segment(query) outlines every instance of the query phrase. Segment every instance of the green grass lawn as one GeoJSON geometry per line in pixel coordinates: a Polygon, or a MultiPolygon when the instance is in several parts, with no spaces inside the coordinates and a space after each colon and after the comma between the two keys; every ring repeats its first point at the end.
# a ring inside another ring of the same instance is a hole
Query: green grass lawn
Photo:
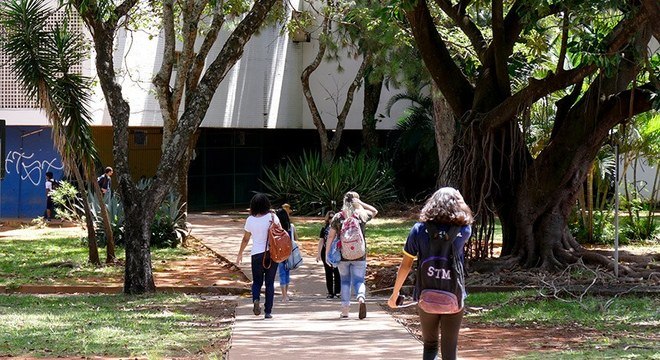
{"type": "MultiPolygon", "coordinates": [[[[375,218],[366,225],[366,235],[369,255],[400,255],[410,230],[415,223],[415,220],[399,218],[375,218]]],[[[308,222],[296,224],[296,230],[301,241],[318,241],[318,236],[323,223],[322,219],[318,223],[308,222]]],[[[494,238],[496,243],[501,243],[502,237],[501,227],[498,220],[496,224],[494,238]]]]}
{"type": "MultiPolygon", "coordinates": [[[[42,231],[35,231],[33,237],[24,237],[30,232],[22,232],[23,237],[0,237],[0,286],[17,286],[25,284],[41,284],[46,285],[55,283],[76,284],[79,277],[104,277],[123,276],[124,266],[110,266],[94,267],[88,263],[88,253],[86,241],[57,229],[42,231]]],[[[183,248],[168,249],[152,249],[152,261],[155,265],[158,261],[178,259],[191,251],[183,248]]],[[[117,247],[116,252],[118,259],[124,259],[124,249],[117,247]]],[[[98,248],[103,262],[105,256],[105,248],[98,248]]]]}
{"type": "MultiPolygon", "coordinates": [[[[366,229],[366,233],[368,249],[370,255],[386,255],[401,254],[407,236],[414,222],[406,219],[390,218],[376,218],[368,223],[366,229]]],[[[310,241],[317,242],[320,230],[323,224],[322,220],[317,223],[309,222],[299,224],[295,224],[299,239],[303,241],[310,241]]]]}
{"type": "Polygon", "coordinates": [[[184,357],[204,353],[204,358],[222,357],[223,346],[209,347],[214,343],[225,343],[230,336],[231,316],[235,305],[217,300],[208,300],[182,295],[161,295],[149,297],[130,297],[122,295],[88,296],[28,296],[20,295],[0,296],[0,356],[31,356],[42,357],[75,356],[142,357],[155,358],[179,356],[184,357]]]}
{"type": "Polygon", "coordinates": [[[484,310],[471,313],[465,317],[470,321],[495,326],[539,327],[565,329],[570,329],[574,331],[593,332],[600,334],[594,338],[590,338],[581,349],[550,353],[542,352],[528,354],[515,359],[540,359],[544,358],[567,359],[623,359],[627,358],[660,359],[660,333],[660,298],[651,296],[625,296],[614,299],[602,297],[586,296],[581,303],[574,299],[570,301],[539,297],[535,292],[512,292],[510,293],[476,293],[469,296],[467,302],[470,307],[480,307],[484,310]]]}

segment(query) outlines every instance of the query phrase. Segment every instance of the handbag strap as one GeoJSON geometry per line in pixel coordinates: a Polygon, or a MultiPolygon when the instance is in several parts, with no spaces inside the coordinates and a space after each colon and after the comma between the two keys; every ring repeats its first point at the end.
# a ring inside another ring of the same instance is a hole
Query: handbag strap
{"type": "Polygon", "coordinates": [[[262,262],[262,267],[265,269],[270,269],[272,265],[272,259],[271,259],[268,251],[266,251],[263,253],[262,262]],[[266,266],[266,258],[268,258],[268,266],[266,266]]]}
{"type": "Polygon", "coordinates": [[[262,258],[262,267],[265,269],[269,269],[272,265],[272,260],[269,255],[269,236],[271,228],[274,224],[274,215],[271,211],[271,218],[267,234],[265,249],[264,254],[262,258]],[[266,266],[266,258],[268,258],[268,266],[266,266]]]}

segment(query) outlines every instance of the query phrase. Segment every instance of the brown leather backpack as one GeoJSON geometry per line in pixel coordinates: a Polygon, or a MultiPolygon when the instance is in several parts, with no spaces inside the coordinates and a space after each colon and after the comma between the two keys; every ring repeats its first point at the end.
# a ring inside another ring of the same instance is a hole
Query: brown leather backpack
{"type": "Polygon", "coordinates": [[[292,242],[290,236],[286,230],[284,230],[280,224],[274,221],[274,214],[271,212],[271,221],[268,232],[268,243],[267,250],[270,256],[270,260],[279,263],[287,260],[291,254],[292,250],[292,242]]]}

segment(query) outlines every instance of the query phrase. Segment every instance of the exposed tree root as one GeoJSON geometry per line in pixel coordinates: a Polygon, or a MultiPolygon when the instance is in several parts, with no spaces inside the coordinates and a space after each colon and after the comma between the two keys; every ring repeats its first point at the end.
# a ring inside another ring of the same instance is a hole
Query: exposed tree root
{"type": "MultiPolygon", "coordinates": [[[[468,270],[471,273],[489,274],[514,271],[519,272],[525,269],[542,273],[552,274],[562,273],[576,264],[581,264],[586,268],[601,271],[607,271],[613,279],[614,264],[610,254],[606,252],[588,250],[581,247],[576,249],[568,250],[561,248],[554,251],[551,257],[539,258],[532,261],[537,266],[524,266],[531,261],[521,256],[510,255],[495,259],[490,259],[470,262],[468,270]]],[[[629,282],[644,282],[648,281],[654,284],[660,283],[660,264],[655,263],[653,256],[642,255],[638,256],[628,253],[623,261],[619,261],[619,280],[629,282]]]]}

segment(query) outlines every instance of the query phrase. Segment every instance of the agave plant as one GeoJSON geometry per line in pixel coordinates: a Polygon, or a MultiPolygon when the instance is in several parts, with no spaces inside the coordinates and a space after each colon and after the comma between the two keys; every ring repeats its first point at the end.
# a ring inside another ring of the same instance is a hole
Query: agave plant
{"type": "Polygon", "coordinates": [[[358,155],[350,154],[337,159],[331,164],[324,163],[319,154],[304,152],[300,158],[296,159],[289,158],[286,163],[264,171],[265,177],[261,180],[273,202],[277,204],[287,202],[295,206],[301,214],[312,215],[319,215],[330,209],[334,210],[341,206],[343,195],[348,191],[357,191],[365,202],[376,204],[382,204],[391,200],[395,197],[393,182],[393,172],[389,166],[378,159],[372,158],[363,153],[358,155]]]}
{"type": "Polygon", "coordinates": [[[151,246],[160,248],[165,247],[175,247],[184,242],[186,238],[189,234],[188,225],[185,221],[186,217],[185,209],[187,204],[180,202],[181,197],[176,195],[171,191],[168,197],[159,208],[151,226],[152,237],[151,238],[151,246]]]}
{"type": "Polygon", "coordinates": [[[110,221],[110,225],[112,230],[113,238],[115,244],[121,246],[125,244],[125,240],[123,236],[124,222],[125,217],[123,205],[119,197],[114,193],[108,197],[105,203],[100,202],[98,197],[88,193],[88,201],[91,205],[91,213],[94,224],[95,224],[96,234],[100,246],[106,246],[108,238],[105,232],[105,227],[103,224],[102,206],[106,208],[110,221]]]}

